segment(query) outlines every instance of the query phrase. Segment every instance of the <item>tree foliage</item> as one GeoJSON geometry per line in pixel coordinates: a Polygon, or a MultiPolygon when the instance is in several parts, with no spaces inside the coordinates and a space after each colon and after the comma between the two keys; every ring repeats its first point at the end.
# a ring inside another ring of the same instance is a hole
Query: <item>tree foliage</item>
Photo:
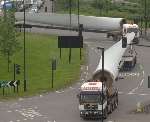
{"type": "Polygon", "coordinates": [[[0,18],[0,29],[1,27],[0,32],[0,52],[5,56],[7,56],[9,52],[9,55],[12,55],[19,49],[20,49],[20,45],[17,39],[18,35],[15,28],[15,19],[14,12],[11,8],[11,10],[5,10],[4,12],[4,16],[0,18]]]}

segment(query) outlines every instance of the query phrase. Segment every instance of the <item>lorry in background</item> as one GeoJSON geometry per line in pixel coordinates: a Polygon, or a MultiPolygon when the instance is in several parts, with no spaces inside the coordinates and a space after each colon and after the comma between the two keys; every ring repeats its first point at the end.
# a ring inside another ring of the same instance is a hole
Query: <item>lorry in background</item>
{"type": "Polygon", "coordinates": [[[118,103],[118,90],[112,86],[110,87],[107,86],[106,82],[103,83],[103,89],[102,87],[102,83],[99,79],[97,80],[90,80],[86,82],[81,86],[81,90],[79,94],[78,95],[79,101],[79,105],[80,117],[84,119],[99,119],[103,117],[103,119],[106,119],[109,113],[113,113],[112,112],[116,107],[117,109],[118,103]],[[103,114],[102,112],[103,109],[103,114]]]}
{"type": "Polygon", "coordinates": [[[137,60],[137,53],[133,47],[132,48],[132,44],[129,49],[127,49],[125,53],[122,58],[122,59],[119,64],[119,67],[120,71],[130,71],[135,67],[137,60]]]}
{"type": "Polygon", "coordinates": [[[128,33],[134,32],[135,33],[135,37],[134,38],[133,43],[138,44],[139,43],[140,31],[139,26],[136,24],[122,24],[120,30],[115,31],[111,31],[107,32],[107,38],[111,37],[111,35],[114,41],[119,41],[122,37],[122,36],[127,34],[128,33]]]}

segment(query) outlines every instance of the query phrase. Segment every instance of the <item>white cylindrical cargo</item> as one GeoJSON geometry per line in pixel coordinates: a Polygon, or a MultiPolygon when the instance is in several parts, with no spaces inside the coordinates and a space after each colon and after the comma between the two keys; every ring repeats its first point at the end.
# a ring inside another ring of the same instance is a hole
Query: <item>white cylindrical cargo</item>
{"type": "MultiPolygon", "coordinates": [[[[111,87],[114,80],[117,78],[119,69],[118,69],[120,61],[121,61],[123,55],[128,47],[130,46],[128,45],[127,44],[127,48],[122,48],[122,40],[121,40],[115,44],[104,52],[104,74],[106,82],[106,85],[109,87],[111,87]]],[[[93,75],[93,79],[101,79],[102,77],[102,58],[101,58],[97,67],[93,75]]],[[[133,39],[134,39],[135,33],[131,32],[133,33],[127,33],[126,35],[127,39],[127,43],[130,44],[131,44],[133,39]]]]}
{"type": "MultiPolygon", "coordinates": [[[[117,18],[107,17],[103,17],[87,16],[81,15],[80,14],[79,19],[81,25],[82,23],[85,30],[89,30],[106,31],[119,30],[121,29],[123,24],[127,22],[126,21],[124,18],[117,18]]],[[[66,27],[70,27],[70,18],[69,14],[65,14],[47,13],[27,13],[26,11],[26,23],[43,24],[51,25],[55,26],[66,27]]],[[[74,28],[78,28],[78,15],[72,14],[71,17],[71,27],[74,28]]],[[[23,21],[23,12],[16,12],[15,15],[17,21],[23,21]]]]}

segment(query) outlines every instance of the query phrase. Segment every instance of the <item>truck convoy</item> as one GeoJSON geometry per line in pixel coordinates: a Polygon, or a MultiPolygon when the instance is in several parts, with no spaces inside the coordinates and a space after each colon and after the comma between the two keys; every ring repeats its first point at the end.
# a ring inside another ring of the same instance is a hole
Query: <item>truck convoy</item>
{"type": "Polygon", "coordinates": [[[140,33],[139,26],[136,24],[127,24],[123,23],[120,27],[121,28],[115,31],[109,31],[107,34],[107,36],[108,38],[112,36],[114,41],[116,41],[120,40],[122,36],[127,34],[128,33],[134,32],[135,33],[135,37],[134,38],[133,43],[138,44],[139,42],[140,33]]]}
{"type": "Polygon", "coordinates": [[[131,44],[133,39],[134,39],[135,33],[131,32],[133,33],[128,33],[125,35],[127,38],[127,44],[128,42],[127,48],[122,48],[122,39],[104,52],[104,71],[102,71],[102,57],[100,60],[95,72],[93,74],[91,79],[87,81],[84,82],[81,86],[81,88],[79,94],[77,95],[79,100],[79,105],[80,117],[85,118],[83,119],[90,118],[99,118],[104,117],[102,118],[107,118],[108,114],[110,113],[117,108],[118,104],[118,89],[114,87],[114,81],[117,79],[119,70],[118,68],[122,59],[122,57],[130,46],[132,46],[128,44],[131,44]]]}

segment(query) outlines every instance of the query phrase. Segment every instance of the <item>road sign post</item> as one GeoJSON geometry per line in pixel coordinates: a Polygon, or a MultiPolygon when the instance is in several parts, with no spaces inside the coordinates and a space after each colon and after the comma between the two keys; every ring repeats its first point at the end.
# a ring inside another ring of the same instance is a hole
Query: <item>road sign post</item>
{"type": "MultiPolygon", "coordinates": [[[[78,34],[80,41],[80,43],[84,42],[83,41],[82,30],[83,32],[83,24],[79,24],[78,22],[79,26],[79,30],[78,34]]],[[[81,51],[82,48],[80,46],[80,61],[82,58],[82,49],[81,51]]],[[[81,45],[81,44],[80,44],[80,45],[81,45]]]]}
{"type": "Polygon", "coordinates": [[[14,80],[10,81],[0,81],[0,88],[4,89],[3,90],[3,97],[5,93],[5,88],[8,87],[15,87],[13,88],[17,87],[17,93],[19,90],[20,80],[14,80]]]}
{"type": "Polygon", "coordinates": [[[53,86],[54,76],[54,70],[56,70],[56,59],[52,59],[52,82],[51,83],[52,89],[54,85],[53,86]]]}
{"type": "Polygon", "coordinates": [[[3,86],[3,97],[5,93],[5,88],[3,86]]]}

